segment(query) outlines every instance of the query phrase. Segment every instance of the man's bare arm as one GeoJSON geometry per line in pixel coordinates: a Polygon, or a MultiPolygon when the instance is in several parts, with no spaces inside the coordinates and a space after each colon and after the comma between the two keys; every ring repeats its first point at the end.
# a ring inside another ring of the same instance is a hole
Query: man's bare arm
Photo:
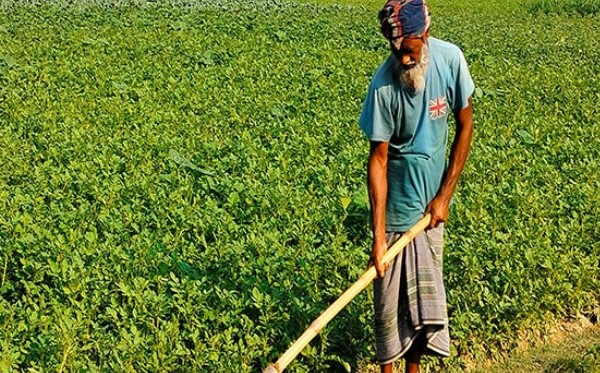
{"type": "Polygon", "coordinates": [[[468,101],[468,106],[455,113],[454,115],[456,123],[456,131],[451,150],[448,169],[445,174],[440,188],[436,196],[427,207],[426,212],[433,214],[429,228],[433,228],[440,222],[446,221],[448,216],[449,204],[465,164],[470,148],[473,131],[473,125],[472,102],[470,97],[468,101]]]}
{"type": "Polygon", "coordinates": [[[386,209],[388,186],[387,177],[388,155],[388,143],[372,141],[370,145],[370,152],[367,171],[368,181],[368,187],[371,210],[373,237],[372,251],[370,263],[374,265],[377,271],[379,277],[383,277],[386,267],[382,261],[384,256],[387,251],[386,234],[386,209]]]}

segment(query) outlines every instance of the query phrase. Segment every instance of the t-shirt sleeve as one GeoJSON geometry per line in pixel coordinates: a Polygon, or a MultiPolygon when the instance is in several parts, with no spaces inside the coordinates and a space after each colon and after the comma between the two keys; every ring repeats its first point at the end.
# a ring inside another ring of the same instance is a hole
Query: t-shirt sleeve
{"type": "Polygon", "coordinates": [[[363,104],[359,122],[361,128],[368,138],[373,141],[389,142],[393,133],[394,125],[391,107],[389,97],[386,97],[384,89],[377,89],[377,85],[373,81],[368,90],[367,95],[363,104]]]}
{"type": "Polygon", "coordinates": [[[474,92],[474,83],[470,74],[466,60],[462,52],[459,49],[458,55],[452,67],[452,73],[453,79],[450,83],[450,89],[452,101],[451,103],[453,111],[456,112],[468,106],[468,100],[474,92]]]}

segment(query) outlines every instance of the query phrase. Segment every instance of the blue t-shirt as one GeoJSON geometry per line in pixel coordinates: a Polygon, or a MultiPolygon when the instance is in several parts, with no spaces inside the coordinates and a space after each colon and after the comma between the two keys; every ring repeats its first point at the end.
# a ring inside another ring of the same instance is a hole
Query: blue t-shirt
{"type": "Polygon", "coordinates": [[[386,211],[386,231],[405,232],[423,216],[426,206],[436,195],[441,185],[446,166],[446,150],[448,134],[447,118],[449,114],[466,107],[475,87],[464,57],[460,49],[452,44],[430,37],[428,41],[429,53],[429,63],[425,77],[425,90],[421,92],[413,92],[402,88],[398,78],[394,71],[394,55],[390,56],[375,72],[363,105],[359,122],[362,129],[371,141],[389,142],[388,159],[388,191],[386,211]]]}

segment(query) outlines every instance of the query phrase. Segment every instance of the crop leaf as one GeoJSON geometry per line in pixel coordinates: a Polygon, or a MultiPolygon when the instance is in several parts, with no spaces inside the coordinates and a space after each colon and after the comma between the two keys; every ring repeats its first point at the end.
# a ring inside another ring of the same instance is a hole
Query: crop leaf
{"type": "Polygon", "coordinates": [[[214,176],[213,172],[208,171],[197,166],[189,160],[183,157],[177,150],[171,149],[169,153],[170,158],[177,164],[182,167],[190,169],[204,175],[210,176],[214,176]]]}

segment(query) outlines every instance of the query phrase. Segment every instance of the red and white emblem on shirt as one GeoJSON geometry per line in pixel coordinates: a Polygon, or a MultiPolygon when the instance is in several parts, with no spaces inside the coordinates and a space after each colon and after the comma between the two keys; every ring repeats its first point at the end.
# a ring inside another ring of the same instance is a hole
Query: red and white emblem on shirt
{"type": "Polygon", "coordinates": [[[437,98],[434,100],[429,100],[429,114],[431,119],[434,120],[441,117],[446,114],[447,110],[447,102],[446,98],[442,96],[442,97],[437,98]]]}

